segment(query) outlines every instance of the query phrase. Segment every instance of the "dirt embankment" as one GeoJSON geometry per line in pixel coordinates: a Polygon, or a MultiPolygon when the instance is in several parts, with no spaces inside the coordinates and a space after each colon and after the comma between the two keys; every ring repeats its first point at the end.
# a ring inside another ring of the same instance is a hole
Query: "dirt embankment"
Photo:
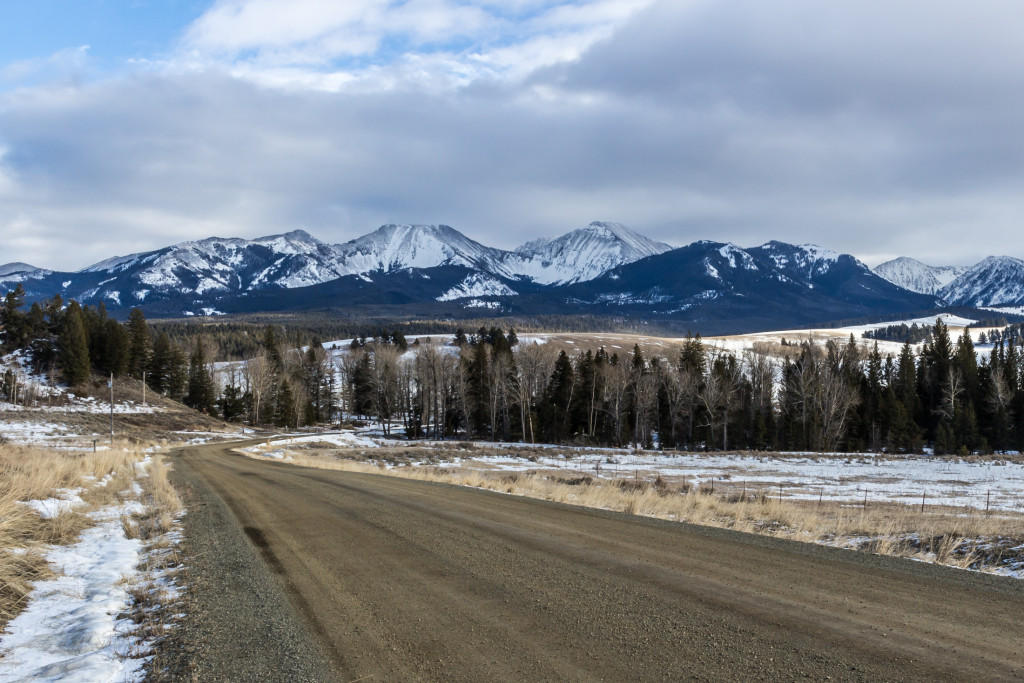
{"type": "Polygon", "coordinates": [[[1024,611],[1024,587],[1016,581],[895,559],[535,501],[486,492],[371,475],[305,469],[230,455],[224,445],[183,450],[177,460],[179,482],[188,489],[187,541],[195,582],[190,615],[174,670],[206,680],[548,680],[770,680],[803,678],[843,680],[1010,680],[1024,677],[1024,658],[1019,617],[1024,611]]]}

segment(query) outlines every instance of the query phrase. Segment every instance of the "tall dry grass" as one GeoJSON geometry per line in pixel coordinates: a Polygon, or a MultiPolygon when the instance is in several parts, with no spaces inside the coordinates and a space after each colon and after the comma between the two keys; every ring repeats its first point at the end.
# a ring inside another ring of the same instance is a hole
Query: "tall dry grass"
{"type": "Polygon", "coordinates": [[[955,566],[992,570],[1008,558],[1007,551],[1024,543],[1024,515],[1004,513],[987,515],[982,512],[932,505],[923,513],[918,507],[894,503],[821,502],[780,498],[766,491],[714,492],[680,483],[671,484],[659,478],[654,481],[594,478],[584,475],[569,477],[565,471],[503,473],[456,467],[386,467],[363,462],[289,452],[290,463],[316,468],[382,474],[404,478],[473,487],[557,502],[682,522],[847,547],[880,554],[901,556],[955,566]]]}
{"type": "Polygon", "coordinates": [[[135,463],[143,458],[137,447],[122,445],[107,451],[78,453],[53,451],[44,448],[0,444],[0,631],[24,606],[33,582],[53,575],[40,550],[47,544],[65,544],[74,542],[83,530],[95,522],[85,513],[116,501],[121,491],[128,487],[135,476],[135,463]],[[73,508],[62,506],[59,513],[48,520],[21,502],[32,500],[43,500],[53,497],[59,489],[81,489],[80,496],[86,505],[73,508]]]}

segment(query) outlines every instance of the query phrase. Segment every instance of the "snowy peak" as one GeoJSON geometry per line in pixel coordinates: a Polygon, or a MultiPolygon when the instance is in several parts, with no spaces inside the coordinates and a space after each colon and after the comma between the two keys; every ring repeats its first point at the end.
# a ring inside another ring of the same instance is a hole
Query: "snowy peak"
{"type": "Polygon", "coordinates": [[[977,306],[1018,305],[1024,304],[1024,261],[1007,256],[995,257],[991,256],[969,268],[953,281],[939,290],[938,294],[947,302],[951,304],[977,306]]]}
{"type": "Polygon", "coordinates": [[[936,295],[948,304],[954,305],[977,306],[1024,305],[1024,261],[1006,256],[991,256],[970,267],[956,266],[930,266],[912,258],[901,257],[879,265],[873,272],[899,286],[912,291],[936,295]]]}
{"type": "Polygon", "coordinates": [[[505,261],[509,270],[515,274],[541,284],[564,284],[590,280],[618,266],[623,265],[670,250],[670,246],[650,239],[618,223],[602,222],[593,222],[587,227],[575,230],[556,238],[542,238],[525,243],[508,255],[505,261]]]}
{"type": "Polygon", "coordinates": [[[873,269],[876,274],[894,284],[908,290],[924,294],[935,295],[943,288],[967,271],[967,267],[959,266],[931,266],[909,257],[900,257],[881,264],[873,269]]]}
{"type": "Polygon", "coordinates": [[[629,308],[672,316],[683,315],[700,322],[737,316],[761,319],[765,330],[773,321],[824,320],[854,317],[870,313],[922,309],[930,306],[935,299],[902,290],[877,276],[855,258],[809,245],[792,245],[776,242],[748,249],[722,242],[700,241],[635,263],[619,267],[596,279],[568,287],[572,301],[587,305],[629,308]]]}
{"type": "Polygon", "coordinates": [[[437,301],[444,302],[476,297],[517,296],[516,292],[500,281],[483,273],[473,273],[465,278],[457,285],[451,288],[436,298],[437,301]]]}
{"type": "Polygon", "coordinates": [[[0,277],[6,277],[16,275],[27,275],[31,273],[39,272],[41,269],[26,263],[20,262],[13,262],[6,264],[0,265],[0,277]]]}
{"type": "Polygon", "coordinates": [[[861,266],[867,271],[867,267],[849,255],[841,255],[831,250],[812,244],[794,245],[776,241],[771,241],[749,251],[762,255],[773,263],[779,270],[796,279],[814,279],[815,277],[828,274],[840,261],[848,261],[852,264],[861,266]]]}
{"type": "Polygon", "coordinates": [[[341,262],[340,267],[348,274],[363,274],[375,271],[390,272],[407,268],[427,268],[448,265],[461,265],[490,272],[501,271],[502,251],[485,246],[467,237],[458,231],[446,225],[397,225],[391,224],[382,226],[373,232],[336,247],[341,262]]]}

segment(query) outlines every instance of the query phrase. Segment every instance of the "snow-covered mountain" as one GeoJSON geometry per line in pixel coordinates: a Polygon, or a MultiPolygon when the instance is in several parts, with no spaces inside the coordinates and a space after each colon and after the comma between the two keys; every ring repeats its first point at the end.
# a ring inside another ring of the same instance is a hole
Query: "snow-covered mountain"
{"type": "Polygon", "coordinates": [[[511,252],[486,246],[445,225],[384,225],[373,232],[343,244],[329,245],[300,230],[251,240],[216,237],[182,243],[154,251],[109,258],[74,273],[50,272],[22,264],[9,264],[0,271],[0,288],[25,281],[30,301],[58,294],[92,305],[104,300],[109,308],[120,309],[160,302],[179,301],[186,309],[201,310],[212,307],[212,298],[277,289],[291,289],[324,284],[346,276],[356,276],[369,283],[373,277],[414,269],[465,268],[465,283],[436,294],[444,300],[492,295],[512,295],[541,286],[592,279],[613,267],[670,249],[620,225],[608,223],[596,223],[558,238],[539,240],[511,252]]]}
{"type": "Polygon", "coordinates": [[[6,264],[0,265],[0,277],[7,277],[22,274],[36,273],[42,270],[38,268],[22,262],[13,262],[6,264]]]}
{"type": "MultiPolygon", "coordinates": [[[[777,241],[771,241],[749,250],[753,254],[764,257],[783,273],[796,280],[806,280],[810,282],[815,278],[826,274],[840,262],[841,255],[831,250],[812,244],[794,245],[777,241]]],[[[844,255],[846,259],[851,259],[860,265],[860,262],[847,255],[844,255]]]]}
{"type": "Polygon", "coordinates": [[[339,277],[346,273],[337,267],[337,254],[335,248],[316,239],[304,231],[297,231],[250,240],[235,238],[212,238],[182,243],[156,251],[108,259],[83,269],[80,273],[102,277],[96,285],[77,294],[85,302],[104,300],[127,306],[146,301],[151,296],[201,295],[245,291],[269,287],[292,288],[313,285],[339,277]]]}
{"type": "Polygon", "coordinates": [[[939,296],[949,304],[976,306],[1018,305],[1024,304],[1024,261],[1006,256],[996,257],[990,256],[969,268],[954,280],[938,291],[939,296]]]}
{"type": "Polygon", "coordinates": [[[1024,304],[1024,260],[1005,256],[991,256],[972,266],[931,266],[911,258],[901,257],[879,265],[874,269],[875,273],[889,281],[908,290],[935,295],[949,305],[980,306],[1017,305],[1024,304]]]}
{"type": "Polygon", "coordinates": [[[505,265],[510,272],[541,284],[566,284],[590,280],[617,266],[628,264],[646,257],[662,253],[671,249],[669,245],[652,240],[617,223],[601,222],[592,222],[589,226],[575,230],[556,238],[542,238],[525,243],[506,256],[505,265]]]}
{"type": "Polygon", "coordinates": [[[924,294],[936,294],[967,271],[967,267],[961,266],[931,266],[909,257],[900,257],[881,264],[874,268],[873,272],[892,283],[912,291],[924,294]]]}
{"type": "Polygon", "coordinates": [[[792,245],[774,241],[748,250],[726,243],[702,241],[614,269],[590,281],[564,287],[567,302],[583,307],[692,320],[707,329],[736,331],[745,327],[757,329],[931,308],[936,299],[902,289],[880,278],[856,258],[810,245],[792,245]]]}
{"type": "Polygon", "coordinates": [[[336,247],[338,269],[347,274],[364,274],[376,271],[388,272],[408,268],[427,268],[452,265],[465,266],[491,274],[508,275],[502,264],[506,252],[480,244],[447,225],[384,225],[373,232],[336,247]]]}
{"type": "Polygon", "coordinates": [[[1024,305],[1024,261],[1007,257],[990,258],[950,280],[952,269],[935,268],[901,258],[874,272],[856,258],[810,244],[793,245],[775,241],[751,248],[703,240],[675,250],[618,224],[596,222],[556,238],[533,240],[511,251],[486,246],[445,225],[387,225],[345,244],[329,245],[300,230],[251,240],[214,238],[186,242],[150,252],[110,258],[77,272],[54,272],[19,263],[0,266],[0,294],[21,282],[31,303],[59,294],[94,306],[100,302],[119,315],[138,305],[149,314],[173,316],[210,311],[237,312],[283,311],[346,307],[428,307],[416,311],[454,315],[469,307],[481,307],[508,312],[570,314],[582,311],[658,316],[708,325],[735,326],[737,321],[781,324],[830,320],[933,308],[940,302],[979,306],[1024,305]]]}

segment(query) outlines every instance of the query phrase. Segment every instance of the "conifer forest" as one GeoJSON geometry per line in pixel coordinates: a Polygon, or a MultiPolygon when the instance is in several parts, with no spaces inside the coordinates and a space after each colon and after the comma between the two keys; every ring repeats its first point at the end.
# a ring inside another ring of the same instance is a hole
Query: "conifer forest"
{"type": "MultiPolygon", "coordinates": [[[[904,344],[899,355],[882,355],[873,341],[791,342],[781,354],[756,347],[737,355],[702,343],[699,336],[688,337],[673,357],[645,356],[639,346],[620,355],[602,348],[581,350],[573,355],[533,341],[520,342],[515,331],[495,327],[409,341],[397,329],[354,340],[343,349],[327,349],[315,338],[296,349],[286,330],[268,324],[244,361],[218,362],[217,344],[197,334],[182,344],[152,330],[141,311],[133,310],[124,324],[108,316],[103,309],[54,298],[26,309],[17,289],[6,296],[0,316],[3,353],[21,351],[37,374],[59,377],[72,387],[90,381],[91,374],[133,377],[160,394],[230,422],[279,427],[329,426],[352,420],[374,421],[385,435],[418,439],[468,439],[691,450],[837,451],[979,453],[1019,450],[1024,446],[1024,359],[1016,329],[992,336],[993,351],[979,359],[968,329],[955,340],[939,320],[918,345],[904,344]]],[[[1,382],[4,401],[18,401],[18,379],[9,370],[1,382]]]]}

